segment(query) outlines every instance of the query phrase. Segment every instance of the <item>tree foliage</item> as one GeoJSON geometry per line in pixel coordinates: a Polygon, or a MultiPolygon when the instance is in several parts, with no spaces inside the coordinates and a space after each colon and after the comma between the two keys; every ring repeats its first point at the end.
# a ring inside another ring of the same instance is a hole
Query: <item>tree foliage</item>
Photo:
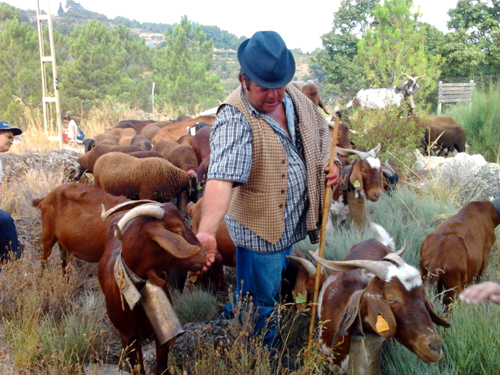
{"type": "Polygon", "coordinates": [[[20,22],[18,17],[9,12],[4,6],[0,5],[0,14],[8,14],[13,17],[5,22],[0,33],[0,106],[2,113],[2,120],[11,122],[16,124],[21,116],[24,105],[32,105],[40,101],[41,95],[41,86],[40,61],[38,52],[38,37],[37,33],[31,26],[24,22],[20,22]]]}
{"type": "Polygon", "coordinates": [[[153,75],[159,100],[165,102],[170,108],[178,108],[183,107],[187,114],[193,114],[201,108],[213,107],[218,104],[216,99],[223,99],[224,93],[224,86],[218,77],[209,73],[210,65],[213,59],[213,41],[208,41],[200,26],[193,26],[185,15],[179,24],[175,25],[173,35],[166,34],[166,47],[158,51],[154,64],[155,71],[153,75]]]}
{"type": "Polygon", "coordinates": [[[146,90],[147,83],[141,78],[141,74],[148,68],[148,50],[143,40],[131,35],[130,30],[122,26],[117,26],[111,30],[98,21],[92,21],[82,27],[76,27],[72,33],[69,41],[70,59],[64,62],[60,70],[61,98],[69,107],[87,109],[98,100],[110,96],[130,105],[141,105],[141,98],[145,97],[140,93],[146,90]]]}
{"type": "MultiPolygon", "coordinates": [[[[373,20],[372,12],[378,0],[342,0],[340,4],[339,9],[334,15],[333,26],[332,30],[322,36],[323,50],[318,51],[316,55],[311,59],[313,63],[324,71],[324,79],[326,83],[325,92],[338,93],[344,97],[349,97],[365,85],[365,80],[361,66],[353,60],[357,54],[358,44],[361,37],[372,24],[373,20]]],[[[319,76],[319,72],[315,72],[313,75],[323,81],[323,77],[319,76]]]]}
{"type": "Polygon", "coordinates": [[[469,76],[474,73],[489,74],[500,74],[500,55],[498,47],[500,28],[500,2],[496,0],[459,0],[456,8],[449,11],[450,19],[447,26],[454,31],[446,35],[447,39],[443,46],[443,54],[448,59],[447,68],[444,72],[446,77],[463,76],[469,76]]]}
{"type": "Polygon", "coordinates": [[[416,99],[417,101],[423,99],[436,88],[438,79],[441,72],[440,68],[444,61],[442,57],[438,54],[433,55],[426,52],[424,32],[426,25],[418,22],[418,13],[411,14],[412,0],[386,0],[383,5],[378,4],[373,12],[376,22],[376,26],[368,30],[358,44],[358,51],[357,60],[362,67],[365,75],[372,87],[388,87],[400,85],[404,74],[415,76],[424,76],[419,82],[422,89],[416,99]]]}

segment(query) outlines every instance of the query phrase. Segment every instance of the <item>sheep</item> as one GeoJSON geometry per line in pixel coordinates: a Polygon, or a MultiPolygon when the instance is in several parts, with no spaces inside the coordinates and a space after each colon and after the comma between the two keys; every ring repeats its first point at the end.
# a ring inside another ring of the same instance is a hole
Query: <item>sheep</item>
{"type": "Polygon", "coordinates": [[[50,255],[53,247],[56,242],[60,244],[62,265],[63,269],[67,266],[68,252],[80,259],[90,262],[98,262],[103,254],[109,221],[116,215],[111,215],[104,222],[101,218],[101,204],[107,209],[121,205],[122,209],[131,208],[145,201],[131,201],[123,196],[114,196],[103,191],[81,183],[72,182],[63,184],[55,188],[43,198],[32,200],[32,206],[40,208],[42,223],[42,253],[41,260],[46,261],[50,255]]]}
{"type": "Polygon", "coordinates": [[[95,146],[82,156],[76,159],[72,164],[68,165],[65,169],[66,176],[70,179],[79,180],[85,171],[93,173],[95,162],[103,155],[109,152],[120,152],[127,153],[139,151],[143,151],[142,147],[134,146],[120,146],[104,144],[97,144],[95,146]]]}
{"type": "Polygon", "coordinates": [[[179,168],[183,170],[194,174],[197,170],[199,165],[196,153],[192,147],[188,145],[182,145],[176,142],[172,141],[161,141],[155,145],[153,150],[160,153],[169,161],[174,165],[179,168]]]}
{"type": "Polygon", "coordinates": [[[95,164],[94,171],[94,178],[96,186],[113,195],[124,195],[130,199],[151,199],[160,202],[168,202],[190,184],[190,174],[176,167],[166,160],[157,157],[140,159],[123,153],[115,152],[110,152],[100,157],[95,164]]]}
{"type": "Polygon", "coordinates": [[[491,250],[496,240],[495,229],[500,223],[500,197],[492,201],[486,200],[469,202],[454,215],[443,222],[433,231],[426,236],[420,248],[420,269],[427,284],[436,288],[439,292],[444,291],[443,304],[448,305],[453,302],[454,298],[463,291],[465,287],[472,283],[475,278],[480,276],[487,267],[491,250]]]}
{"type": "Polygon", "coordinates": [[[120,335],[122,345],[127,354],[131,367],[141,375],[145,375],[141,343],[146,339],[154,340],[156,348],[156,375],[167,373],[169,348],[174,345],[176,337],[184,332],[168,300],[169,292],[164,278],[172,268],[187,271],[200,271],[206,263],[206,254],[193,232],[186,225],[176,207],[169,203],[161,205],[144,205],[111,220],[104,252],[98,266],[98,280],[105,299],[108,316],[120,335]],[[140,284],[125,282],[129,278],[140,284]],[[136,298],[128,297],[133,294],[136,298]]]}
{"type": "Polygon", "coordinates": [[[130,146],[131,145],[140,147],[146,151],[150,151],[152,149],[153,145],[150,138],[143,134],[136,134],[131,140],[130,146]]]}

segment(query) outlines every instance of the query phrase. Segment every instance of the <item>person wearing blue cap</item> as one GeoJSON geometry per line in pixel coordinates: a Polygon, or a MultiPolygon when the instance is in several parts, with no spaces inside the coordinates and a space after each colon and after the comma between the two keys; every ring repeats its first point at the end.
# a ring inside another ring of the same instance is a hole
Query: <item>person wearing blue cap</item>
{"type": "MultiPolygon", "coordinates": [[[[211,157],[202,206],[202,217],[197,235],[210,260],[216,251],[215,234],[223,217],[237,249],[236,271],[238,288],[237,295],[251,297],[257,310],[255,333],[260,333],[265,328],[264,343],[272,349],[280,344],[275,315],[276,297],[280,287],[282,273],[289,263],[286,256],[290,254],[294,245],[309,235],[311,242],[317,243],[325,188],[336,183],[339,175],[338,163],[330,173],[328,169],[331,141],[327,122],[311,101],[290,83],[295,73],[294,57],[279,34],[273,31],[259,31],[240,45],[237,56],[241,67],[239,78],[241,85],[219,106],[210,141],[211,157]]],[[[223,310],[226,317],[231,318],[231,303],[223,310]]]]}
{"type": "MultiPolygon", "coordinates": [[[[13,219],[9,213],[3,210],[0,210],[0,264],[12,258],[19,258],[20,254],[20,250],[17,232],[13,219]]],[[[7,152],[13,143],[14,137],[15,136],[22,134],[22,130],[16,127],[12,127],[6,122],[0,121],[0,153],[7,152]]],[[[3,172],[2,164],[0,158],[0,186],[1,186],[4,173],[3,172]]]]}

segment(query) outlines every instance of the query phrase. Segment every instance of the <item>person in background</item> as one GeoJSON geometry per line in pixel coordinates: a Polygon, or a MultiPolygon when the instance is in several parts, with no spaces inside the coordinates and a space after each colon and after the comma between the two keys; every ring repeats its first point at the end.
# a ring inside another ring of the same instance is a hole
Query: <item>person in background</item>
{"type": "MultiPolygon", "coordinates": [[[[0,210],[0,259],[1,263],[13,258],[19,258],[21,254],[16,227],[13,219],[9,213],[3,210],[0,210]]],[[[22,134],[22,130],[16,127],[12,127],[6,122],[0,120],[0,153],[8,152],[13,142],[15,136],[22,134]]],[[[0,188],[1,186],[4,173],[2,167],[1,158],[0,160],[0,188]]]]}
{"type": "MultiPolygon", "coordinates": [[[[236,269],[238,290],[235,296],[250,296],[257,311],[255,329],[257,335],[265,329],[264,342],[273,352],[281,345],[275,311],[282,273],[289,263],[287,257],[295,244],[309,235],[311,242],[317,242],[325,187],[336,183],[339,175],[338,165],[330,172],[328,166],[332,141],[326,120],[311,101],[290,83],[295,73],[295,61],[280,35],[273,31],[260,31],[240,45],[237,56],[241,66],[239,78],[241,84],[218,109],[210,140],[211,158],[202,206],[202,217],[197,236],[209,255],[216,254],[215,236],[220,222],[224,218],[237,249],[236,269]]],[[[225,307],[224,316],[232,319],[232,302],[225,307]]],[[[294,368],[295,362],[290,358],[294,362],[282,363],[287,368],[294,368]]]]}
{"type": "Polygon", "coordinates": [[[64,133],[63,136],[63,141],[66,142],[76,142],[79,130],[78,132],[78,127],[75,121],[68,115],[67,115],[63,117],[63,119],[67,124],[67,128],[64,133]]]}

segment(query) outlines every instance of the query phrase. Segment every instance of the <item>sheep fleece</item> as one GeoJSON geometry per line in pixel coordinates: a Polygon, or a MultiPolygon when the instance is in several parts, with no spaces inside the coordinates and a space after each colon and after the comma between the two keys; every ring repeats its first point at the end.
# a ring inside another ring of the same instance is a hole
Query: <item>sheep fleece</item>
{"type": "Polygon", "coordinates": [[[97,161],[94,168],[94,177],[96,186],[113,195],[124,195],[130,199],[150,199],[162,202],[169,201],[179,192],[190,183],[190,175],[186,172],[176,167],[166,160],[158,158],[151,158],[141,159],[122,153],[111,152],[100,157],[97,161]]]}

